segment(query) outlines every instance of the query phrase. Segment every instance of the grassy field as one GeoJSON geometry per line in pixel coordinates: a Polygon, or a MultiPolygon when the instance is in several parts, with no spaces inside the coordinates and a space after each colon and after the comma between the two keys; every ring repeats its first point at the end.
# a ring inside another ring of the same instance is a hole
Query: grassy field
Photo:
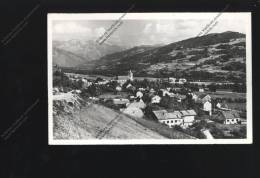
{"type": "Polygon", "coordinates": [[[228,124],[223,124],[215,122],[211,122],[213,123],[209,123],[208,125],[214,137],[214,131],[213,133],[212,128],[216,128],[221,132],[225,135],[224,136],[220,138],[246,138],[246,125],[242,124],[232,124],[226,125],[228,124]]]}
{"type": "Polygon", "coordinates": [[[246,103],[227,103],[227,104],[230,109],[242,111],[246,111],[246,103]]]}
{"type": "Polygon", "coordinates": [[[128,116],[140,124],[168,138],[173,139],[196,139],[196,138],[187,134],[186,134],[183,132],[175,130],[172,128],[170,128],[166,125],[159,123],[155,121],[150,120],[141,118],[136,118],[128,116]]]}
{"type": "MultiPolygon", "coordinates": [[[[230,92],[207,92],[207,95],[208,93],[211,97],[216,98],[229,98],[233,99],[244,98],[242,99],[246,98],[246,93],[242,93],[230,92]]],[[[201,92],[197,92],[197,94],[202,94],[201,92]]]]}

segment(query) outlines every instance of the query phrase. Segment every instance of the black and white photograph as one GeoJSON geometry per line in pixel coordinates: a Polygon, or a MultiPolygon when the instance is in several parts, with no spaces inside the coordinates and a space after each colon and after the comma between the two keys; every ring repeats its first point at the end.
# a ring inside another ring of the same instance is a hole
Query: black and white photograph
{"type": "Polygon", "coordinates": [[[252,59],[251,50],[251,12],[222,12],[162,13],[131,13],[131,7],[125,13],[48,13],[48,139],[50,145],[58,145],[147,144],[252,144],[252,84],[251,63],[252,59]]]}

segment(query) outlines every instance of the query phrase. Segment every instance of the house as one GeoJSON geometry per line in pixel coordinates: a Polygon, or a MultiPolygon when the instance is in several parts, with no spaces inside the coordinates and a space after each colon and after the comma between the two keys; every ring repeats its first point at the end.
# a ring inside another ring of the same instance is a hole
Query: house
{"type": "Polygon", "coordinates": [[[192,99],[195,101],[197,101],[198,97],[195,93],[191,93],[192,99]]]}
{"type": "Polygon", "coordinates": [[[127,108],[122,110],[123,113],[129,115],[133,117],[142,118],[144,115],[143,111],[139,108],[137,107],[130,107],[128,106],[127,108]]]}
{"type": "Polygon", "coordinates": [[[139,91],[145,91],[147,89],[143,88],[138,88],[139,91]]]}
{"type": "Polygon", "coordinates": [[[166,114],[166,116],[167,120],[161,120],[161,123],[167,124],[171,129],[172,126],[179,125],[179,126],[183,125],[183,119],[181,113],[178,111],[173,111],[175,112],[170,112],[166,114]]]}
{"type": "Polygon", "coordinates": [[[117,105],[121,105],[123,107],[127,106],[130,102],[128,99],[120,98],[114,98],[113,100],[113,104],[117,105]]]}
{"type": "Polygon", "coordinates": [[[158,120],[159,122],[168,125],[171,129],[171,127],[177,125],[186,128],[194,123],[194,117],[197,115],[195,111],[193,110],[185,110],[179,111],[169,112],[165,110],[160,110],[156,111],[153,111],[153,112],[155,116],[158,120]]]}
{"type": "Polygon", "coordinates": [[[195,102],[199,104],[200,105],[202,110],[206,112],[210,115],[212,114],[212,108],[211,99],[210,95],[206,94],[201,94],[203,95],[199,95],[197,100],[195,102]]]}
{"type": "Polygon", "coordinates": [[[160,110],[156,111],[153,111],[153,112],[155,116],[158,120],[159,123],[160,121],[160,123],[168,125],[170,128],[175,125],[182,125],[183,121],[183,120],[179,114],[177,113],[169,113],[165,110],[160,110]]]}
{"type": "Polygon", "coordinates": [[[141,91],[137,91],[136,96],[137,97],[142,98],[143,97],[143,93],[141,91]]]}
{"type": "Polygon", "coordinates": [[[233,111],[220,111],[218,115],[215,118],[215,120],[221,122],[219,123],[228,124],[241,124],[241,119],[239,113],[237,111],[231,110],[233,111]]]}
{"type": "Polygon", "coordinates": [[[170,77],[169,79],[169,83],[170,83],[174,84],[176,80],[176,78],[174,78],[170,77]]]}
{"type": "Polygon", "coordinates": [[[126,89],[133,87],[132,86],[132,84],[130,82],[126,87],[126,89]]]}
{"type": "Polygon", "coordinates": [[[82,87],[85,88],[90,87],[88,86],[92,85],[92,82],[90,82],[85,79],[81,79],[81,80],[83,83],[82,87]]]}
{"type": "Polygon", "coordinates": [[[122,91],[122,87],[118,86],[116,87],[116,91],[122,91]]]}
{"type": "Polygon", "coordinates": [[[204,92],[204,88],[199,88],[199,92],[204,92]]]}
{"type": "Polygon", "coordinates": [[[152,94],[156,92],[155,91],[152,87],[150,90],[151,95],[152,94]]]}
{"type": "Polygon", "coordinates": [[[217,108],[222,110],[226,110],[227,111],[232,109],[229,109],[227,104],[225,103],[217,103],[216,106],[217,108]]]}
{"type": "Polygon", "coordinates": [[[164,96],[169,95],[169,91],[165,89],[160,89],[161,93],[162,91],[162,96],[164,96]]]}
{"type": "Polygon", "coordinates": [[[59,89],[56,87],[54,87],[53,90],[53,94],[58,94],[59,93],[59,89]]]}
{"type": "Polygon", "coordinates": [[[198,96],[198,100],[202,100],[200,101],[205,102],[207,101],[211,102],[211,96],[207,94],[202,94],[198,96]]]}
{"type": "Polygon", "coordinates": [[[151,98],[151,103],[160,103],[161,99],[161,97],[157,95],[155,95],[155,96],[151,98]]]}
{"type": "Polygon", "coordinates": [[[180,112],[183,119],[183,126],[186,127],[190,126],[194,123],[195,117],[197,114],[194,110],[184,110],[180,111],[180,112]]]}
{"type": "Polygon", "coordinates": [[[178,83],[181,84],[183,84],[187,82],[188,81],[184,78],[180,78],[178,83]]]}
{"type": "Polygon", "coordinates": [[[175,93],[174,98],[176,98],[178,102],[182,102],[185,98],[186,100],[186,95],[176,94],[175,93]]]}
{"type": "Polygon", "coordinates": [[[207,112],[211,117],[212,113],[212,105],[210,101],[203,101],[201,102],[202,106],[202,110],[207,112]]]}

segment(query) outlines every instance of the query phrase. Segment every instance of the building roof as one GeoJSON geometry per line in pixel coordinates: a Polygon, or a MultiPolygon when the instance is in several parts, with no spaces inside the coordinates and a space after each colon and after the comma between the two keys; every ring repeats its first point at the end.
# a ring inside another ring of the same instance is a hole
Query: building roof
{"type": "Polygon", "coordinates": [[[153,112],[159,121],[160,120],[175,119],[182,119],[183,116],[193,116],[197,115],[195,111],[193,110],[184,110],[180,111],[168,112],[165,110],[160,110],[156,111],[153,111],[153,112]]]}
{"type": "Polygon", "coordinates": [[[126,104],[130,102],[128,99],[120,98],[121,99],[116,98],[114,99],[113,100],[114,104],[126,104]]]}
{"type": "Polygon", "coordinates": [[[197,115],[195,111],[193,110],[183,110],[179,112],[183,115],[181,116],[193,116],[197,115]]]}
{"type": "Polygon", "coordinates": [[[204,99],[206,96],[210,96],[207,94],[201,94],[198,96],[200,99],[204,99]]]}
{"type": "Polygon", "coordinates": [[[153,111],[154,115],[156,116],[158,120],[163,120],[167,119],[166,114],[167,116],[167,111],[165,110],[156,110],[158,111],[153,111]]]}
{"type": "Polygon", "coordinates": [[[225,103],[217,103],[221,105],[219,106],[222,108],[228,108],[228,105],[225,103]]]}
{"type": "Polygon", "coordinates": [[[231,119],[240,118],[239,113],[235,111],[221,111],[221,112],[225,119],[231,119]]]}
{"type": "Polygon", "coordinates": [[[171,112],[167,113],[166,117],[168,118],[166,119],[181,119],[182,117],[181,118],[181,113],[178,111],[173,111],[175,112],[171,112]]]}

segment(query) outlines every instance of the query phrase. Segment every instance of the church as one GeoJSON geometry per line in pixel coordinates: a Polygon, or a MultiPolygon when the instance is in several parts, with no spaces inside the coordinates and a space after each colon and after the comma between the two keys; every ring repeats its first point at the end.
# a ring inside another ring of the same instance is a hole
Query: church
{"type": "Polygon", "coordinates": [[[130,69],[127,76],[117,76],[116,78],[117,82],[121,84],[122,85],[128,80],[133,81],[133,74],[131,70],[130,69]]]}

